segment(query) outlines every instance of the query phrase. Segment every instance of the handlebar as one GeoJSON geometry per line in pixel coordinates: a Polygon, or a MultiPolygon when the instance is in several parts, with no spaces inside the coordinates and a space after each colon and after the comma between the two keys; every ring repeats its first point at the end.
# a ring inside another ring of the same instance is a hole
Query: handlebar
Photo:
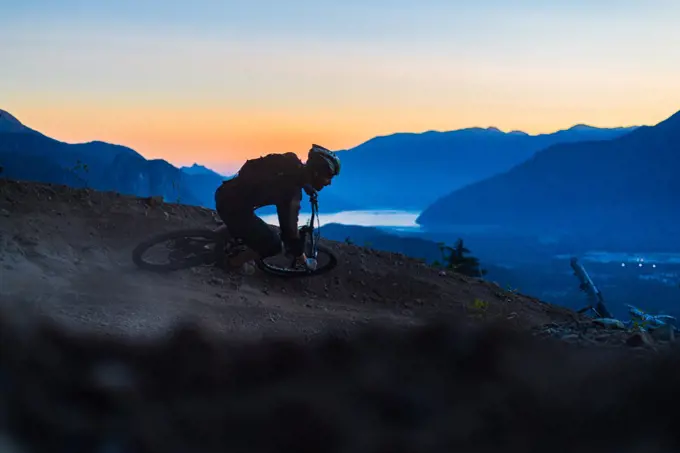
{"type": "Polygon", "coordinates": [[[303,188],[309,197],[310,202],[312,205],[312,212],[314,216],[315,211],[318,210],[318,192],[310,186],[308,185],[307,185],[303,188]]]}

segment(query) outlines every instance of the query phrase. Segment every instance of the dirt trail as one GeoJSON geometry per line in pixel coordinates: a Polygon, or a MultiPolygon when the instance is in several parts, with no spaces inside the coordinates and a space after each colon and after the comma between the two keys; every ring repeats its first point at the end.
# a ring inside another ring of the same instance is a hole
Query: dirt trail
{"type": "Polygon", "coordinates": [[[374,251],[344,244],[330,242],[339,259],[339,267],[328,275],[292,281],[270,277],[258,271],[253,276],[230,275],[216,268],[198,268],[163,275],[140,270],[130,260],[131,249],[148,235],[179,228],[215,226],[211,211],[203,208],[155,202],[151,200],[53,185],[0,180],[0,296],[3,308],[21,313],[42,314],[75,328],[144,336],[159,333],[181,320],[196,320],[216,331],[245,336],[291,332],[311,334],[330,329],[346,330],[368,322],[413,325],[431,317],[470,315],[473,301],[478,298],[488,303],[488,311],[481,316],[488,319],[504,318],[524,329],[574,318],[570,311],[545,304],[535,299],[509,293],[489,283],[456,275],[447,275],[401,255],[374,251]]]}

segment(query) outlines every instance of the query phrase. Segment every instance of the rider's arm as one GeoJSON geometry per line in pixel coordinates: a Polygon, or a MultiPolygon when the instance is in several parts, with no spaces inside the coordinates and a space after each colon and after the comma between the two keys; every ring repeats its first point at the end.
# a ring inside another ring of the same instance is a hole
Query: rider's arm
{"type": "MultiPolygon", "coordinates": [[[[297,190],[292,197],[290,197],[286,203],[281,203],[277,204],[277,212],[281,234],[281,238],[286,245],[295,247],[297,244],[299,236],[298,227],[298,222],[301,198],[301,191],[297,190]]],[[[302,254],[302,250],[292,250],[298,255],[302,254]]]]}

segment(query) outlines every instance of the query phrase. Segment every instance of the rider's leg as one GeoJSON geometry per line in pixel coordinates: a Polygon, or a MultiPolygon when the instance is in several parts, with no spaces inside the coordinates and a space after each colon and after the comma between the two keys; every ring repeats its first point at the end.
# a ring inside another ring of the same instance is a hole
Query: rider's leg
{"type": "MultiPolygon", "coordinates": [[[[245,248],[247,249],[241,252],[229,257],[227,261],[227,266],[230,268],[240,268],[246,263],[253,260],[257,259],[260,255],[256,251],[249,248],[245,248]]],[[[226,223],[213,230],[215,232],[221,235],[225,235],[230,233],[226,223]]]]}
{"type": "Polygon", "coordinates": [[[236,216],[230,216],[228,227],[231,234],[242,239],[247,249],[229,259],[229,263],[237,267],[243,264],[256,259],[269,257],[281,253],[282,249],[281,239],[275,230],[251,211],[244,213],[240,213],[236,216]]]}
{"type": "MultiPolygon", "coordinates": [[[[215,228],[213,231],[219,234],[229,235],[235,238],[242,238],[247,234],[250,211],[238,209],[234,210],[234,206],[237,205],[240,195],[231,181],[226,181],[215,191],[215,198],[216,210],[223,224],[215,228]]],[[[240,268],[246,263],[255,259],[258,257],[255,251],[248,249],[244,252],[238,253],[229,257],[225,264],[228,269],[235,269],[240,268]]]]}

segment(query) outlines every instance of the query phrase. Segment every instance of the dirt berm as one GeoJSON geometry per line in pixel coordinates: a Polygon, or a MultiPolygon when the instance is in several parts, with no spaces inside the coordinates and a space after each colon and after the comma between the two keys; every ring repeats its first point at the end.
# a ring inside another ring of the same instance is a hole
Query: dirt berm
{"type": "Polygon", "coordinates": [[[140,270],[131,262],[131,251],[136,244],[150,235],[179,228],[216,226],[212,211],[202,208],[55,185],[21,182],[1,179],[0,184],[0,294],[3,308],[25,313],[46,315],[71,327],[144,336],[162,332],[180,320],[197,321],[214,330],[235,335],[279,333],[298,333],[311,334],[330,329],[345,330],[369,322],[412,325],[426,319],[465,316],[469,318],[504,319],[521,329],[573,319],[573,313],[532,298],[508,292],[488,282],[440,271],[408,257],[329,241],[339,260],[339,266],[329,274],[306,279],[286,280],[266,275],[258,270],[253,275],[229,274],[212,266],[161,274],[140,270]],[[480,314],[473,308],[475,298],[488,303],[488,310],[480,314]]]}

